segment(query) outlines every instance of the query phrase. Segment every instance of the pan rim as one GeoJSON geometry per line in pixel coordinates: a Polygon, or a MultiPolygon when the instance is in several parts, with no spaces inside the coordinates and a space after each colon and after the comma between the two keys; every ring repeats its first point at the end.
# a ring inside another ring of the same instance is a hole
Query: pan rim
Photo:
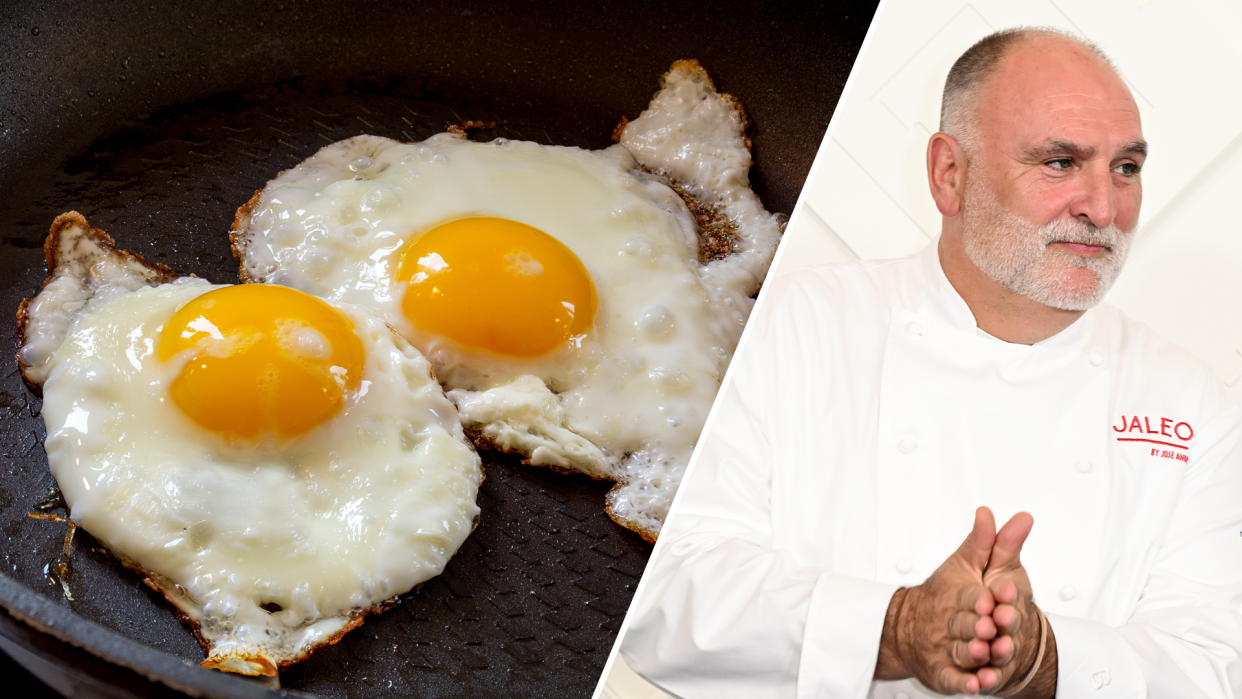
{"type": "MultiPolygon", "coordinates": [[[[0,572],[0,606],[19,622],[24,623],[34,631],[79,649],[109,664],[131,670],[172,690],[193,696],[206,698],[225,697],[243,699],[269,699],[301,695],[287,690],[273,690],[258,686],[249,680],[202,668],[190,662],[138,642],[101,626],[65,608],[61,607],[0,572]]],[[[22,642],[22,646],[39,656],[44,654],[22,642]]],[[[55,662],[63,668],[63,658],[55,662]]]]}

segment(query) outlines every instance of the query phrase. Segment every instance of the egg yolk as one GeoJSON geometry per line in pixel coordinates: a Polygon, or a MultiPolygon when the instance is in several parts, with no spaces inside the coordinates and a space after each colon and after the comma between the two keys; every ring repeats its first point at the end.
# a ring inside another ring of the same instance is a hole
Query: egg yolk
{"type": "Polygon", "coordinates": [[[403,300],[403,313],[418,328],[447,338],[459,344],[513,357],[531,357],[546,354],[575,336],[586,333],[594,319],[597,298],[589,275],[578,257],[556,238],[534,227],[503,218],[475,217],[459,219],[434,227],[406,244],[395,279],[410,282],[403,300]]]}
{"type": "Polygon", "coordinates": [[[176,312],[160,334],[159,357],[164,362],[186,351],[193,352],[168,389],[174,403],[200,426],[228,436],[255,439],[266,433],[289,438],[306,432],[329,419],[342,408],[346,394],[358,388],[365,356],[362,344],[349,320],[325,302],[293,288],[256,284],[244,284],[213,290],[195,298],[176,312]]]}

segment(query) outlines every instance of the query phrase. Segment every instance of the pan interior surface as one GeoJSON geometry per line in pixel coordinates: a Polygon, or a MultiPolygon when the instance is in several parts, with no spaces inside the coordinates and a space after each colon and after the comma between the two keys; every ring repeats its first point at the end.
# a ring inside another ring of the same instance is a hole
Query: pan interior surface
{"type": "MultiPolygon", "coordinates": [[[[676,58],[698,58],[712,73],[721,89],[739,96],[754,122],[754,185],[769,210],[790,213],[875,8],[871,1],[800,10],[776,4],[761,10],[635,3],[615,7],[578,4],[488,5],[285,3],[169,7],[116,3],[29,3],[10,11],[0,44],[0,253],[0,307],[15,311],[22,298],[35,295],[46,275],[41,244],[53,217],[75,208],[129,251],[219,284],[238,281],[227,235],[235,210],[270,179],[331,142],[363,133],[414,142],[466,121],[483,122],[469,137],[485,141],[499,137],[594,149],[606,147],[620,117],[635,118],[658,87],[658,78],[676,58]]],[[[608,484],[527,467],[510,458],[486,453],[480,524],[443,573],[310,660],[281,670],[282,687],[324,696],[590,696],[652,547],[611,522],[602,510],[608,484]]],[[[45,573],[59,556],[65,525],[26,516],[54,485],[46,466],[39,398],[25,388],[13,362],[0,384],[0,514],[4,576],[19,584],[4,604],[34,593],[69,613],[178,659],[198,663],[203,651],[168,605],[80,531],[72,549],[71,603],[45,573]]],[[[106,638],[75,639],[89,650],[106,638]]]]}

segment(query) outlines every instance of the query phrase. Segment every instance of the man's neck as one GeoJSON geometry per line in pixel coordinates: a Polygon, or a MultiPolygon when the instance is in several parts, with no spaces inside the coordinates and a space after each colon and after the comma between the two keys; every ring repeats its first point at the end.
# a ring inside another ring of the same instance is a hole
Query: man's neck
{"type": "Polygon", "coordinates": [[[966,255],[961,245],[951,245],[943,234],[938,245],[939,258],[943,270],[950,283],[967,304],[973,314],[979,329],[996,338],[1010,343],[1030,345],[1056,335],[1072,324],[1082,315],[1083,311],[1069,311],[1053,308],[1010,291],[980,271],[966,255]]]}

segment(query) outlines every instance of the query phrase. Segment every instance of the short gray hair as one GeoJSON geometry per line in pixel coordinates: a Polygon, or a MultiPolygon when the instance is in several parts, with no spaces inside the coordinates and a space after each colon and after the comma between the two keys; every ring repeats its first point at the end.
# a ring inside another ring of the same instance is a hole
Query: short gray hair
{"type": "Polygon", "coordinates": [[[964,52],[954,63],[946,79],[942,99],[939,130],[956,138],[969,160],[978,129],[975,107],[979,88],[998,70],[1001,61],[1012,47],[1040,34],[1052,34],[1072,40],[1099,58],[1115,72],[1117,68],[1098,46],[1082,37],[1058,28],[1021,26],[995,32],[981,39],[964,52]]]}

